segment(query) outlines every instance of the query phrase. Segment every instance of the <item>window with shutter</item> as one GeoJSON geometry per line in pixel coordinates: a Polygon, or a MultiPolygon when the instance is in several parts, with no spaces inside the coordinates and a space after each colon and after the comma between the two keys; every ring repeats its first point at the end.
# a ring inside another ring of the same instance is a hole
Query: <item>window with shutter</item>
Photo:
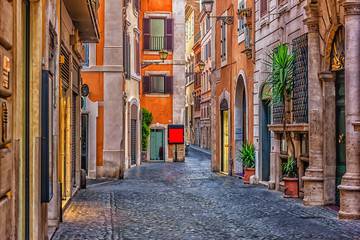
{"type": "Polygon", "coordinates": [[[166,76],[165,79],[165,93],[169,94],[173,94],[173,77],[171,76],[166,76]]]}
{"type": "MultiPolygon", "coordinates": [[[[244,32],[245,26],[244,28],[245,21],[245,17],[241,18],[239,16],[238,25],[238,35],[240,35],[244,33],[244,32]]],[[[245,9],[245,1],[243,1],[239,3],[239,11],[243,9],[245,9]]]]}
{"type": "Polygon", "coordinates": [[[260,0],[261,2],[261,17],[267,14],[267,0],[260,0]]]}
{"type": "Polygon", "coordinates": [[[136,74],[139,75],[140,75],[140,70],[141,72],[140,67],[140,46],[139,41],[137,38],[135,41],[135,58],[136,74]]]}
{"type": "Polygon", "coordinates": [[[148,18],[144,18],[143,21],[143,50],[145,51],[149,51],[150,49],[150,43],[151,39],[150,32],[150,19],[148,18]]]}
{"type": "Polygon", "coordinates": [[[167,18],[169,19],[153,18],[143,18],[143,51],[159,51],[165,49],[169,51],[173,51],[174,40],[173,35],[173,19],[167,18]]]}
{"type": "Polygon", "coordinates": [[[143,94],[147,94],[151,92],[150,89],[150,76],[143,76],[143,94]]]}
{"type": "Polygon", "coordinates": [[[226,32],[227,34],[226,27],[226,23],[225,25],[222,21],[221,26],[221,31],[222,29],[221,34],[221,55],[222,61],[226,60],[226,32]]]}
{"type": "Polygon", "coordinates": [[[206,44],[205,47],[205,59],[207,62],[208,58],[208,44],[206,44]]]}
{"type": "Polygon", "coordinates": [[[131,60],[130,56],[131,52],[130,45],[130,38],[129,33],[128,35],[126,31],[124,31],[124,49],[123,53],[124,65],[125,77],[129,79],[131,74],[130,66],[131,60]]]}
{"type": "Polygon", "coordinates": [[[209,58],[211,58],[211,40],[209,40],[209,58]]]}
{"type": "Polygon", "coordinates": [[[173,34],[174,25],[173,23],[173,19],[166,19],[166,23],[165,25],[166,29],[165,42],[165,46],[166,50],[171,51],[173,51],[173,41],[174,43],[173,34]]]}

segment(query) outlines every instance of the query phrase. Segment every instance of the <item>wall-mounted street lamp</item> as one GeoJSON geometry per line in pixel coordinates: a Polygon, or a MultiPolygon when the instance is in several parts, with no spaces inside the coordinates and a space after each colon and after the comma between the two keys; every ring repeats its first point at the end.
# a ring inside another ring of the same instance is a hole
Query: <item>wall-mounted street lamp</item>
{"type": "MultiPolygon", "coordinates": [[[[205,63],[202,61],[201,60],[199,64],[198,65],[201,73],[203,71],[205,67],[205,63]]],[[[186,72],[187,77],[188,76],[194,74],[194,72],[186,72]]]]}
{"type": "Polygon", "coordinates": [[[151,65],[159,65],[161,63],[165,63],[163,62],[167,59],[168,55],[168,51],[164,49],[163,49],[159,52],[159,56],[162,61],[158,62],[145,62],[141,64],[141,69],[143,69],[151,65]]]}
{"type": "Polygon", "coordinates": [[[233,25],[234,21],[234,11],[233,4],[231,4],[227,10],[228,10],[231,8],[232,8],[233,14],[232,16],[210,16],[210,13],[211,15],[213,9],[213,5],[214,1],[212,0],[204,0],[202,3],[203,8],[205,13],[207,14],[209,18],[216,18],[217,22],[219,20],[223,21],[223,23],[229,25],[233,25]]]}
{"type": "Polygon", "coordinates": [[[205,63],[202,61],[200,61],[199,66],[198,64],[200,71],[203,71],[205,67],[205,63]]]}

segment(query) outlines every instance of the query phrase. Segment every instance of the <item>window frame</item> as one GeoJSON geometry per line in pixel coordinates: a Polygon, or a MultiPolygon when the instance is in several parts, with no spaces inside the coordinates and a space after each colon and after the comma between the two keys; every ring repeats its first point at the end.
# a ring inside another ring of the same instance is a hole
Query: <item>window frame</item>
{"type": "MultiPolygon", "coordinates": [[[[149,17],[150,21],[150,51],[159,51],[161,50],[152,49],[152,45],[151,42],[152,37],[151,24],[152,20],[157,19],[157,20],[162,19],[164,23],[164,33],[162,37],[163,37],[163,45],[162,49],[165,49],[165,45],[166,31],[166,19],[168,18],[164,17],[149,17]]],[[[160,37],[162,36],[157,36],[160,37]]]]}
{"type": "MultiPolygon", "coordinates": [[[[238,36],[240,36],[245,33],[245,28],[246,18],[240,18],[239,16],[238,23],[238,36]],[[241,26],[241,30],[240,28],[241,26]]],[[[246,8],[246,0],[239,0],[238,5],[238,9],[241,10],[246,8]]]]}
{"type": "Polygon", "coordinates": [[[150,77],[150,93],[163,94],[167,93],[166,92],[166,88],[165,90],[166,87],[165,84],[166,76],[164,75],[149,75],[150,77]],[[162,77],[163,79],[163,84],[164,88],[163,92],[157,92],[153,91],[152,86],[152,78],[154,77],[162,77]]]}

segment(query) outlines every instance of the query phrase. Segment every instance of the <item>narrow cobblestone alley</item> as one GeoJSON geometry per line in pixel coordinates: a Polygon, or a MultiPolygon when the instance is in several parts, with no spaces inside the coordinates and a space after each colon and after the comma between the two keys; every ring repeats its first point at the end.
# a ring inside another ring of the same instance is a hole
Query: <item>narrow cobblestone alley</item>
{"type": "Polygon", "coordinates": [[[92,181],[86,190],[81,190],[73,200],[64,215],[63,221],[53,239],[227,239],[356,239],[360,237],[360,221],[341,221],[337,219],[337,213],[324,207],[303,207],[300,200],[283,199],[281,193],[268,190],[259,186],[251,185],[244,185],[241,180],[230,177],[224,177],[210,172],[210,155],[191,148],[185,163],[146,163],[142,166],[131,169],[126,174],[125,180],[113,181],[92,181]]]}

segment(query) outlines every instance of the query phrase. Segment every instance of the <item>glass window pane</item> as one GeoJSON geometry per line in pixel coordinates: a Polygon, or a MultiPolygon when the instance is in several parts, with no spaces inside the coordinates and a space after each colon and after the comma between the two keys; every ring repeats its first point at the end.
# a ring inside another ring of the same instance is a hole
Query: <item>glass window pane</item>
{"type": "Polygon", "coordinates": [[[164,81],[164,77],[162,76],[152,76],[151,79],[151,88],[152,92],[157,93],[164,93],[165,91],[164,81]]]}
{"type": "Polygon", "coordinates": [[[151,19],[151,36],[164,36],[165,24],[165,23],[164,19],[151,19]]]}

